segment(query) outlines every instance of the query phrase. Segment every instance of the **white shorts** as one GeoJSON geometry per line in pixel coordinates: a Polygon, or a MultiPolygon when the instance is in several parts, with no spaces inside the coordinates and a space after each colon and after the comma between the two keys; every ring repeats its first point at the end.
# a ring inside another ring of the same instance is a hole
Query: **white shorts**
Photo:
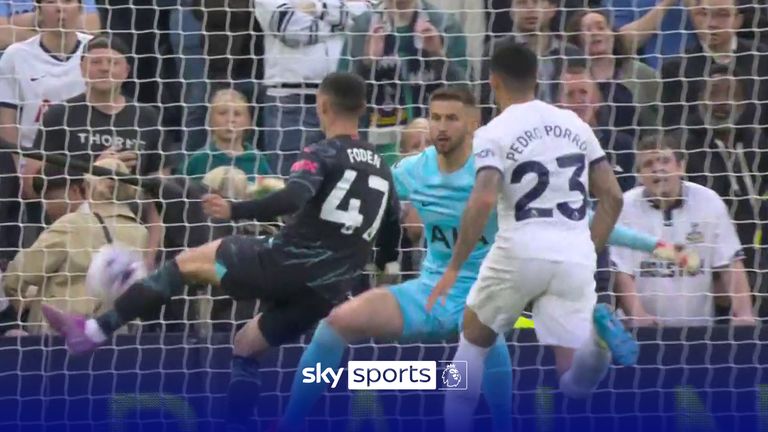
{"type": "Polygon", "coordinates": [[[596,301],[594,268],[581,264],[540,259],[521,259],[509,258],[506,251],[491,250],[484,261],[478,277],[467,298],[467,306],[475,312],[481,322],[500,334],[509,331],[528,304],[534,301],[532,313],[538,340],[545,345],[578,348],[590,335],[592,328],[592,314],[596,301]]]}

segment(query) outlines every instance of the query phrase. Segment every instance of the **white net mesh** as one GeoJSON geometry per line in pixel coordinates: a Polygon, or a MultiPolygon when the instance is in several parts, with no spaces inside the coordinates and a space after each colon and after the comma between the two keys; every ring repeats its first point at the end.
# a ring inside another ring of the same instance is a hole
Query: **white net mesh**
{"type": "MultiPolygon", "coordinates": [[[[766,130],[768,107],[768,10],[761,1],[721,0],[385,0],[377,4],[358,1],[203,0],[157,1],[0,0],[0,247],[3,270],[2,330],[12,337],[0,338],[0,430],[12,430],[20,423],[58,428],[143,421],[147,428],[173,425],[220,425],[234,327],[252,318],[258,302],[233,301],[215,287],[192,287],[161,310],[130,324],[111,349],[84,360],[67,357],[58,339],[48,339],[39,308],[43,302],[91,315],[105,307],[87,295],[84,278],[93,253],[107,242],[102,225],[120,242],[147,253],[148,260],[161,263],[186,249],[234,232],[270,234],[279,224],[212,226],[199,205],[206,187],[239,200],[263,195],[279,186],[303,145],[323,138],[314,106],[317,84],[327,73],[342,69],[360,74],[369,83],[369,108],[361,127],[388,164],[430,145],[426,108],[431,92],[447,84],[467,84],[479,99],[484,124],[495,115],[487,57],[499,41],[509,37],[529,45],[539,55],[539,98],[570,108],[593,127],[626,192],[640,183],[636,170],[639,140],[660,130],[673,131],[687,158],[687,180],[711,188],[725,203],[727,216],[709,216],[673,233],[662,226],[648,229],[666,241],[702,244],[707,265],[740,243],[746,280],[738,272],[704,272],[696,282],[649,266],[647,256],[623,256],[617,265],[625,277],[617,277],[608,257],[600,258],[597,289],[629,318],[678,310],[707,326],[640,330],[641,362],[636,368],[612,369],[590,402],[565,401],[559,396],[552,354],[537,345],[530,329],[509,335],[515,385],[515,430],[633,429],[614,413],[636,421],[638,431],[659,425],[696,430],[714,425],[729,430],[765,430],[764,335],[758,323],[766,314],[762,225],[766,219],[764,175],[768,172],[766,130]],[[63,193],[62,186],[90,185],[71,160],[91,165],[103,152],[115,152],[150,190],[154,183],[146,177],[162,172],[158,218],[138,211],[156,189],[114,205],[119,192],[113,185],[101,185],[112,198],[89,205],[107,219],[101,222],[82,210],[91,190],[63,193]],[[664,277],[664,308],[616,301],[615,292],[625,292],[629,274],[642,289],[664,277]],[[80,59],[90,34],[104,33],[113,47],[127,55],[128,65],[109,57],[80,59]],[[36,174],[40,164],[30,157],[17,164],[14,147],[65,157],[67,169],[36,174]],[[108,77],[120,81],[126,100],[113,99],[95,109],[97,98],[111,96],[108,77]],[[752,311],[759,327],[729,328],[732,314],[747,322],[752,311]],[[687,298],[704,296],[703,308],[694,310],[687,298]],[[89,81],[95,99],[81,97],[89,81]],[[736,229],[727,244],[723,232],[736,229]],[[658,415],[641,422],[644,412],[658,415]]],[[[312,426],[354,430],[433,430],[441,426],[441,394],[425,392],[335,393],[314,408],[312,426]],[[395,421],[370,420],[383,414],[395,421]]],[[[261,419],[266,426],[284,407],[305,340],[276,349],[263,363],[261,419]]],[[[451,360],[455,340],[444,343],[362,344],[349,352],[350,359],[451,360]]],[[[401,243],[401,279],[416,277],[424,252],[422,233],[408,234],[401,243]]],[[[628,215],[621,220],[643,230],[644,216],[628,215]]],[[[404,232],[419,226],[419,220],[404,220],[404,232]]],[[[489,428],[487,408],[479,415],[489,428]]],[[[368,274],[358,290],[371,285],[368,274]]]]}

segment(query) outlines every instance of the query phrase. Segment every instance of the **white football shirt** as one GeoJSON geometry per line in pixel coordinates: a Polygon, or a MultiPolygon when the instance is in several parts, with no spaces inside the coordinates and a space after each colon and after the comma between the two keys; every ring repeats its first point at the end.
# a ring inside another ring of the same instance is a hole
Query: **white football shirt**
{"type": "Polygon", "coordinates": [[[474,146],[476,170],[497,169],[503,174],[503,183],[498,206],[499,229],[493,248],[503,249],[512,258],[534,258],[577,263],[596,266],[596,255],[590,233],[587,213],[589,192],[588,174],[590,165],[606,158],[605,154],[590,127],[573,113],[535,99],[529,103],[511,105],[487,125],[477,130],[474,137],[474,146]]]}
{"type": "Polygon", "coordinates": [[[27,40],[10,45],[0,58],[0,105],[19,109],[19,142],[22,147],[31,147],[41,119],[49,104],[63,101],[85,92],[85,83],[81,71],[81,56],[86,43],[93,37],[86,34],[78,33],[79,44],[76,50],[64,60],[53,56],[41,45],[40,34],[27,40]]]}
{"type": "Polygon", "coordinates": [[[721,198],[711,189],[689,182],[683,182],[683,199],[677,207],[662,211],[645,198],[645,187],[639,186],[624,194],[624,206],[618,222],[623,225],[655,236],[667,242],[685,245],[699,253],[703,268],[695,275],[689,275],[674,264],[656,259],[649,253],[622,248],[611,248],[611,256],[618,270],[634,277],[636,290],[646,312],[657,317],[666,325],[677,326],[708,325],[714,316],[713,293],[713,270],[726,267],[742,254],[742,247],[726,207],[721,198]]]}

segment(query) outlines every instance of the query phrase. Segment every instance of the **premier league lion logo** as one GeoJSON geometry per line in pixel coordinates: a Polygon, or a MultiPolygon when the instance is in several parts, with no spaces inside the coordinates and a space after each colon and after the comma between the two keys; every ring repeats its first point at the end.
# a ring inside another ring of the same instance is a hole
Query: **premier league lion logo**
{"type": "Polygon", "coordinates": [[[455,364],[451,363],[452,364],[448,364],[442,374],[442,380],[443,384],[450,388],[454,388],[458,387],[462,379],[462,376],[455,364]]]}

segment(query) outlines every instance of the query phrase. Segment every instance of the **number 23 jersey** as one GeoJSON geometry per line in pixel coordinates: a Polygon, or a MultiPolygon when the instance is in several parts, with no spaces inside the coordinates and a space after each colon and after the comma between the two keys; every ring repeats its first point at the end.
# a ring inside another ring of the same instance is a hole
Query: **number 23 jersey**
{"type": "Polygon", "coordinates": [[[292,167],[289,182],[299,182],[307,186],[312,192],[312,197],[275,238],[276,244],[284,253],[288,264],[302,264],[322,271],[329,282],[349,277],[360,271],[369,260],[374,238],[379,234],[386,241],[398,242],[400,233],[399,220],[400,205],[394,189],[390,168],[370,144],[349,136],[340,136],[306,146],[292,167]]]}
{"type": "Polygon", "coordinates": [[[496,169],[503,177],[498,206],[499,230],[494,248],[505,250],[510,258],[535,258],[578,263],[595,266],[596,256],[591,238],[587,213],[589,193],[589,165],[605,160],[605,154],[591,128],[574,113],[534,99],[530,102],[510,106],[487,125],[477,130],[474,137],[475,166],[478,173],[483,170],[496,169]]]}

